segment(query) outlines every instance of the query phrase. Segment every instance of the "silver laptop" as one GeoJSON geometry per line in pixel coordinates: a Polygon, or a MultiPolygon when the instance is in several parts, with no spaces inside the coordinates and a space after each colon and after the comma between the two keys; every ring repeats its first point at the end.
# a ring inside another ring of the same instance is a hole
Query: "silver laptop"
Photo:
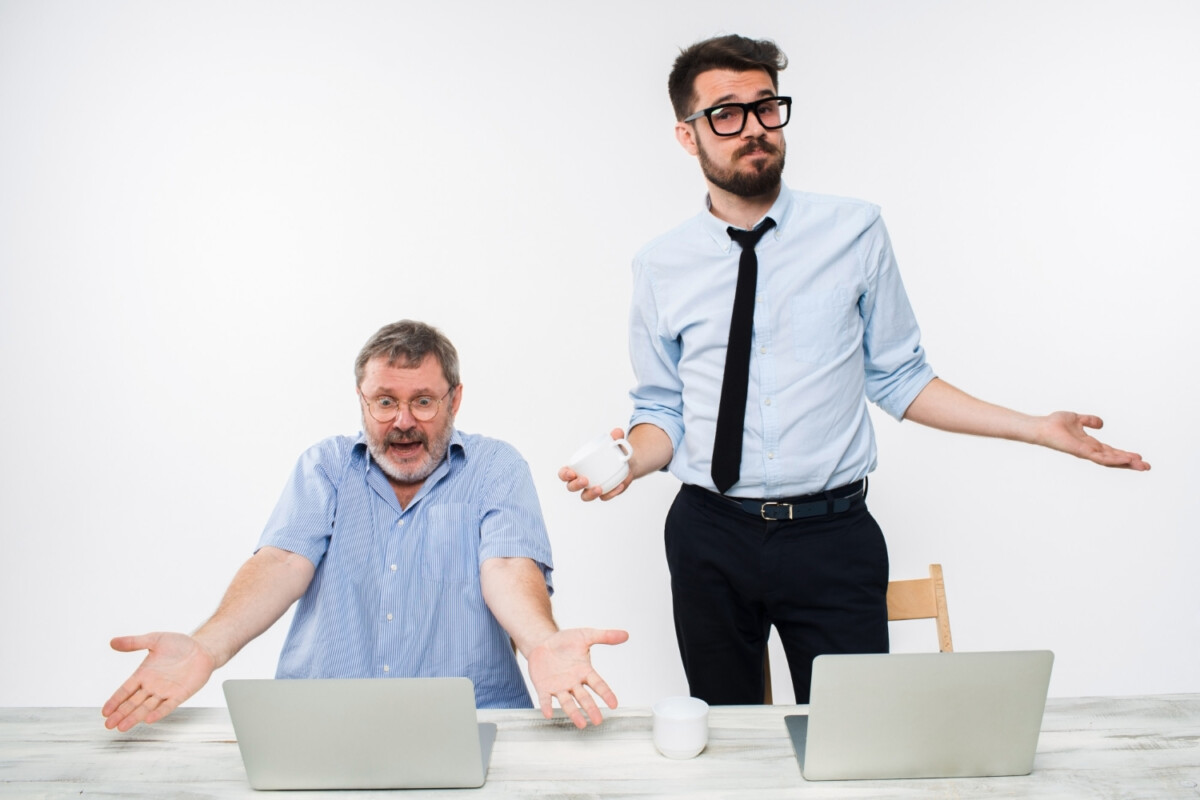
{"type": "Polygon", "coordinates": [[[920,778],[1020,775],[1031,773],[1047,694],[1053,658],[1051,651],[845,655],[824,655],[814,659],[808,716],[790,715],[784,718],[805,780],[920,778]]]}
{"type": "Polygon", "coordinates": [[[260,680],[227,680],[222,685],[250,785],[255,789],[374,789],[479,787],[484,783],[497,730],[493,723],[477,723],[473,684],[468,678],[396,678],[388,679],[260,680]]]}

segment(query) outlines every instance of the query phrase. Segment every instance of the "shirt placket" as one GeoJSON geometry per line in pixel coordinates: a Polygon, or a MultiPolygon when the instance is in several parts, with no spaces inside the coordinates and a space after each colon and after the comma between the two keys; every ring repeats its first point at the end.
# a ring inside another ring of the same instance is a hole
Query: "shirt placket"
{"type": "Polygon", "coordinates": [[[760,244],[759,253],[766,249],[765,258],[760,255],[759,272],[754,315],[754,330],[753,357],[757,360],[759,381],[758,390],[758,402],[761,421],[762,441],[760,457],[763,480],[763,497],[775,497],[781,482],[779,466],[780,429],[777,396],[777,363],[772,321],[773,311],[767,278],[770,274],[766,264],[778,234],[774,232],[760,244]]]}
{"type": "Polygon", "coordinates": [[[379,602],[377,625],[377,659],[376,672],[379,677],[388,677],[394,674],[402,674],[400,643],[403,639],[403,610],[404,598],[409,582],[406,576],[407,568],[412,562],[411,555],[407,554],[409,537],[406,533],[411,526],[411,515],[406,511],[400,511],[385,503],[381,512],[391,518],[385,522],[383,572],[379,602]]]}

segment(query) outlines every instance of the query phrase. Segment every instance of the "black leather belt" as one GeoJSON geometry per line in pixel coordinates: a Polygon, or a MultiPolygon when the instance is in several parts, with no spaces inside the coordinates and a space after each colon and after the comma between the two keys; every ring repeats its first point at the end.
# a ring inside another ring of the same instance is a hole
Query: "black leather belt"
{"type": "Polygon", "coordinates": [[[713,493],[715,496],[737,505],[747,512],[769,521],[793,520],[846,512],[857,501],[865,497],[867,492],[867,480],[864,479],[832,490],[798,497],[773,500],[733,498],[713,493]]]}

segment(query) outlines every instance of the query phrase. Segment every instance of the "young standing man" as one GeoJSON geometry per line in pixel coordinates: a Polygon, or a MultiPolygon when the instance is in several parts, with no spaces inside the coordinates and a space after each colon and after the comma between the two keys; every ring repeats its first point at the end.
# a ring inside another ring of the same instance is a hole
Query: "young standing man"
{"type": "MultiPolygon", "coordinates": [[[[977,400],[936,377],[926,358],[878,207],[868,203],[791,191],[782,181],[791,100],[778,94],[778,73],[788,62],[774,43],[732,35],[701,41],[680,53],[668,83],[680,146],[698,159],[709,190],[702,213],[651,242],[635,257],[630,346],[637,382],[628,437],[634,450],[629,478],[600,499],[619,496],[634,479],[666,467],[684,483],[668,515],[665,534],[678,644],[692,694],[715,704],[761,703],[764,693],[763,667],[769,627],[775,625],[787,655],[797,702],[807,703],[813,657],[823,653],[888,651],[886,596],[889,564],[883,534],[866,507],[866,477],[876,464],[876,446],[867,409],[868,399],[893,416],[944,430],[1039,444],[1107,466],[1149,470],[1139,455],[1111,448],[1088,435],[1085,429],[1102,427],[1099,417],[1066,412],[1034,417],[977,400]]],[[[564,467],[558,475],[587,502],[600,495],[583,477],[564,467]]]]}

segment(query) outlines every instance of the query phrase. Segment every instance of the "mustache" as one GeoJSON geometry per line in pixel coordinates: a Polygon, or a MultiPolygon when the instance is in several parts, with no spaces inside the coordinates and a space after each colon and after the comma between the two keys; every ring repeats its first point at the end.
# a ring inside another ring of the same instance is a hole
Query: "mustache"
{"type": "Polygon", "coordinates": [[[760,139],[753,139],[749,141],[744,145],[736,150],[734,155],[737,158],[761,152],[770,155],[779,154],[779,148],[764,138],[760,139]]]}
{"type": "Polygon", "coordinates": [[[386,444],[390,444],[408,442],[418,442],[427,446],[429,442],[427,437],[420,431],[414,428],[406,430],[390,430],[386,435],[384,440],[386,444]]]}

